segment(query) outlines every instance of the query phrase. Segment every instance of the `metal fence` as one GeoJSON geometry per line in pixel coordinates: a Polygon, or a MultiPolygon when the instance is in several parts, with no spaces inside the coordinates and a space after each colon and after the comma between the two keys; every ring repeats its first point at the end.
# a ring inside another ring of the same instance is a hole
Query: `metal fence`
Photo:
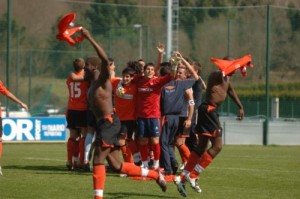
{"type": "MultiPolygon", "coordinates": [[[[166,17],[167,7],[161,2],[157,6],[149,5],[141,5],[137,0],[130,4],[122,3],[124,4],[95,3],[87,1],[54,1],[46,0],[42,2],[33,0],[28,0],[26,4],[30,7],[30,1],[35,4],[40,13],[52,8],[52,13],[56,14],[56,19],[45,21],[48,16],[36,17],[29,22],[24,19],[17,18],[16,12],[12,12],[13,27],[10,51],[10,68],[6,62],[7,49],[6,44],[7,39],[6,28],[7,23],[0,23],[0,32],[4,34],[0,39],[0,79],[7,82],[11,91],[29,104],[32,110],[38,110],[44,104],[53,104],[59,107],[65,107],[67,99],[67,89],[64,84],[66,76],[72,70],[71,61],[78,57],[85,57],[96,54],[86,41],[76,46],[72,47],[55,39],[57,20],[70,10],[76,13],[75,25],[87,27],[103,46],[109,56],[115,59],[118,76],[128,61],[135,60],[142,58],[149,62],[155,62],[157,53],[156,46],[158,41],[166,43],[166,17]],[[35,33],[37,27],[47,27],[48,29],[35,33]],[[54,7],[65,8],[59,10],[54,7]]],[[[246,79],[237,74],[232,80],[233,84],[239,87],[247,87],[251,85],[264,86],[263,97],[258,99],[252,99],[242,98],[247,116],[264,115],[271,112],[271,98],[276,96],[281,91],[267,90],[271,84],[284,84],[290,82],[300,83],[297,75],[300,71],[300,58],[298,54],[300,50],[300,9],[271,6],[221,7],[200,7],[186,6],[179,8],[179,17],[178,48],[188,59],[200,61],[203,66],[202,76],[205,80],[209,73],[217,68],[210,61],[211,57],[221,58],[228,54],[238,58],[249,53],[253,56],[254,68],[249,70],[246,79]]],[[[280,99],[279,117],[292,118],[300,118],[299,97],[280,99]]],[[[226,101],[220,111],[229,114],[236,112],[234,105],[226,101]]],[[[293,88],[289,92],[296,96],[300,91],[293,88]]],[[[6,16],[2,15],[1,21],[6,22],[6,16]]],[[[15,9],[16,3],[13,3],[11,10],[15,9]]],[[[37,16],[34,12],[30,12],[31,16],[37,16]]],[[[28,10],[26,6],[22,10],[28,10]]]]}

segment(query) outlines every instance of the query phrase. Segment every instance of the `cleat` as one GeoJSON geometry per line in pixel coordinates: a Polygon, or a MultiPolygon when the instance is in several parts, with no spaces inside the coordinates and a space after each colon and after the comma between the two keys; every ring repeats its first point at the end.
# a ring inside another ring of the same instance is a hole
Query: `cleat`
{"type": "Polygon", "coordinates": [[[191,184],[192,190],[193,188],[196,192],[201,193],[202,191],[198,183],[198,179],[196,178],[191,178],[188,173],[185,177],[186,181],[189,182],[190,186],[191,184]]]}
{"type": "Polygon", "coordinates": [[[86,172],[90,172],[91,171],[91,167],[90,167],[89,163],[83,165],[83,170],[86,172]]]}
{"type": "Polygon", "coordinates": [[[137,162],[134,162],[135,165],[138,166],[142,167],[143,164],[141,160],[137,162]]]}
{"type": "Polygon", "coordinates": [[[127,174],[121,174],[118,176],[123,177],[127,177],[127,174]]]}
{"type": "Polygon", "coordinates": [[[148,163],[148,168],[154,168],[154,161],[155,160],[151,159],[150,160],[148,163]]]}
{"type": "Polygon", "coordinates": [[[167,188],[167,186],[166,182],[162,173],[158,171],[158,175],[159,175],[157,180],[156,181],[156,182],[160,187],[163,192],[166,192],[167,188]]]}
{"type": "Polygon", "coordinates": [[[178,168],[178,164],[177,160],[173,160],[171,163],[172,171],[174,175],[176,175],[178,168]]]}
{"type": "Polygon", "coordinates": [[[0,165],[0,175],[3,176],[2,169],[0,165]]]}
{"type": "Polygon", "coordinates": [[[74,168],[70,162],[68,162],[67,161],[66,166],[68,170],[69,171],[73,171],[74,169],[74,168]]]}
{"type": "Polygon", "coordinates": [[[186,193],[185,183],[181,181],[181,180],[180,176],[176,176],[174,180],[175,185],[176,184],[178,192],[184,197],[187,197],[187,191],[186,193]]]}
{"type": "Polygon", "coordinates": [[[187,163],[185,162],[183,162],[180,167],[180,170],[184,170],[185,167],[187,163]]]}

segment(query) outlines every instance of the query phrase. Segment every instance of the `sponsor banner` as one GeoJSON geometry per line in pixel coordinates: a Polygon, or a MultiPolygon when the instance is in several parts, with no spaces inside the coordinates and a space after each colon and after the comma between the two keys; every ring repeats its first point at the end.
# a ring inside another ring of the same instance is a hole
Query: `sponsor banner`
{"type": "Polygon", "coordinates": [[[35,117],[33,118],[2,118],[3,132],[2,140],[7,141],[66,141],[66,120],[64,117],[60,118],[54,117],[35,117]]]}

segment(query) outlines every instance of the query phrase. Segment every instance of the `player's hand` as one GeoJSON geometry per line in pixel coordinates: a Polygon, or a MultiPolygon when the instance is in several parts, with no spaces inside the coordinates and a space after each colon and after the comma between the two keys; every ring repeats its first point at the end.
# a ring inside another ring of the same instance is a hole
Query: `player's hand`
{"type": "Polygon", "coordinates": [[[19,104],[27,111],[29,111],[29,109],[27,105],[23,103],[19,104]]]}
{"type": "Polygon", "coordinates": [[[175,54],[176,57],[182,59],[183,59],[183,58],[180,52],[178,51],[176,51],[175,54]]]}
{"type": "Polygon", "coordinates": [[[243,120],[244,118],[244,111],[242,107],[240,110],[239,108],[239,114],[237,118],[237,120],[243,120]]]}
{"type": "Polygon", "coordinates": [[[190,128],[191,126],[191,120],[188,119],[184,121],[184,124],[185,128],[190,128]]]}
{"type": "Polygon", "coordinates": [[[157,49],[159,53],[164,53],[164,47],[163,43],[159,42],[158,43],[157,49]]]}
{"type": "Polygon", "coordinates": [[[91,37],[91,36],[88,30],[84,28],[81,29],[82,36],[88,39],[91,37]]]}

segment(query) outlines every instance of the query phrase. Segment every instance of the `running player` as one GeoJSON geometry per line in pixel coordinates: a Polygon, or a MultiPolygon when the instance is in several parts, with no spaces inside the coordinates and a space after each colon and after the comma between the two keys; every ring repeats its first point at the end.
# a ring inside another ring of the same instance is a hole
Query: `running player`
{"type": "Polygon", "coordinates": [[[96,135],[93,162],[93,174],[94,196],[95,199],[103,199],[104,186],[106,177],[105,162],[106,158],[112,170],[131,176],[141,176],[148,177],[155,180],[162,190],[166,191],[167,187],[163,175],[158,172],[139,167],[131,163],[122,162],[119,160],[118,135],[120,131],[120,121],[114,112],[112,101],[112,86],[110,78],[108,59],[104,50],[94,39],[84,27],[82,30],[82,34],[92,45],[96,51],[99,57],[91,57],[86,59],[86,72],[88,77],[93,81],[88,94],[88,98],[89,104],[95,116],[97,124],[96,127],[96,135]],[[96,62],[99,64],[91,64],[91,62],[96,62]],[[94,67],[98,65],[99,67],[94,67]]]}
{"type": "MultiPolygon", "coordinates": [[[[206,93],[206,100],[200,106],[198,110],[198,119],[196,129],[196,131],[199,137],[199,142],[192,152],[184,169],[180,175],[176,177],[174,181],[177,186],[178,190],[182,196],[186,197],[187,193],[185,187],[185,181],[189,182],[192,188],[198,192],[202,192],[198,184],[195,184],[195,178],[209,165],[210,165],[214,158],[218,155],[222,148],[222,130],[217,111],[217,109],[222,103],[226,98],[228,94],[234,102],[235,102],[239,109],[238,119],[242,120],[244,116],[244,110],[242,105],[238,97],[229,80],[230,78],[238,67],[244,67],[240,64],[236,67],[232,67],[233,70],[228,71],[227,70],[228,74],[225,73],[226,68],[221,69],[217,71],[211,73],[208,79],[208,83],[206,93]],[[209,141],[211,142],[211,147],[207,149],[209,141]]],[[[231,57],[227,57],[223,60],[233,60],[231,57]]],[[[247,64],[250,64],[251,59],[247,64]]]]}

